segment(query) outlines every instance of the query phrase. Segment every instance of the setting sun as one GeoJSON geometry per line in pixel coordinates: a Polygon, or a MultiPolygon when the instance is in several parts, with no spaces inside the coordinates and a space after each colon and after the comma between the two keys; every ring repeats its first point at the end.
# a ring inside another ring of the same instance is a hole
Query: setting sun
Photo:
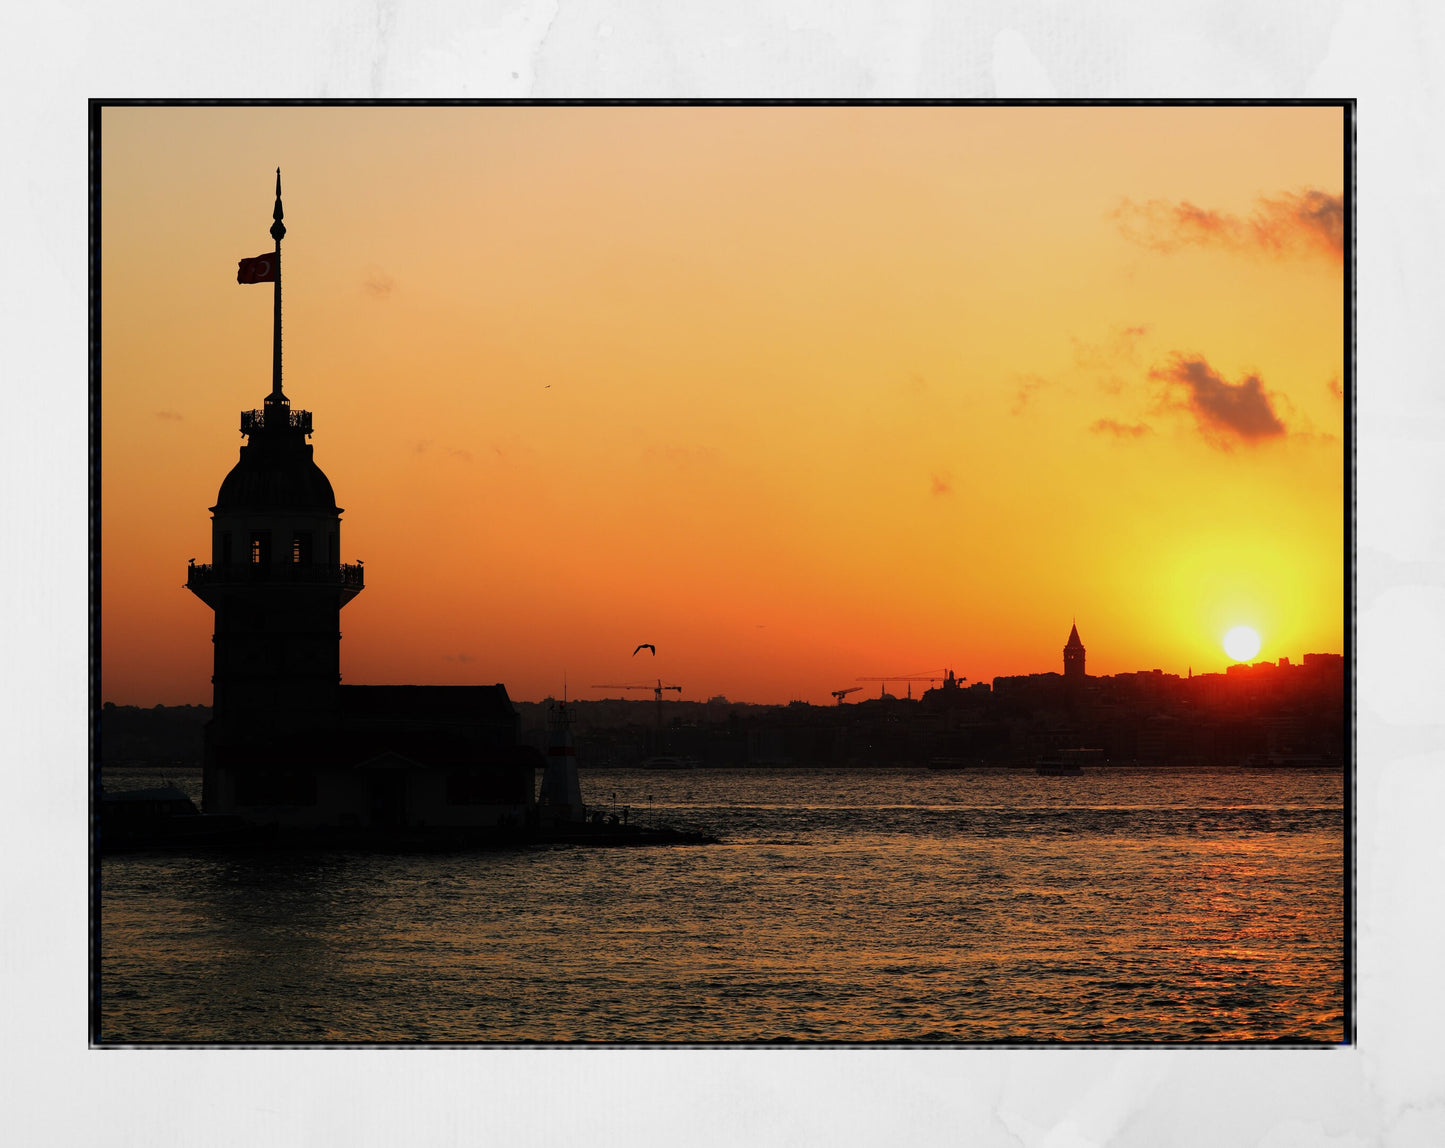
{"type": "Polygon", "coordinates": [[[1261,646],[1260,636],[1255,630],[1247,626],[1239,626],[1232,629],[1224,636],[1223,647],[1228,655],[1238,662],[1247,662],[1258,654],[1261,646]]]}

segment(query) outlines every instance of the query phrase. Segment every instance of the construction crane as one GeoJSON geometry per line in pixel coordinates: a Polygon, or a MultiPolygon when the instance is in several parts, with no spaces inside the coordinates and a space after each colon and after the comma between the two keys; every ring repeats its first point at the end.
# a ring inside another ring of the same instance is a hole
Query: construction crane
{"type": "Polygon", "coordinates": [[[657,708],[658,741],[661,745],[662,723],[662,699],[663,691],[670,690],[681,693],[683,688],[679,685],[664,685],[659,678],[655,685],[647,684],[613,684],[595,685],[590,688],[597,689],[621,689],[626,690],[649,689],[654,691],[657,708]]]}
{"type": "Polygon", "coordinates": [[[928,671],[907,675],[873,676],[855,678],[856,681],[880,682],[880,699],[886,695],[886,684],[901,682],[929,682],[931,686],[935,683],[945,678],[948,672],[945,668],[935,671],[928,671]]]}
{"type": "Polygon", "coordinates": [[[846,695],[859,691],[863,687],[856,686],[850,688],[833,691],[831,691],[831,695],[835,698],[837,702],[841,705],[846,695]]]}
{"type": "Polygon", "coordinates": [[[681,693],[682,689],[681,685],[665,685],[658,679],[655,685],[651,684],[609,684],[595,685],[590,688],[597,689],[625,689],[629,690],[646,689],[654,691],[656,700],[660,705],[663,691],[670,690],[681,693]]]}

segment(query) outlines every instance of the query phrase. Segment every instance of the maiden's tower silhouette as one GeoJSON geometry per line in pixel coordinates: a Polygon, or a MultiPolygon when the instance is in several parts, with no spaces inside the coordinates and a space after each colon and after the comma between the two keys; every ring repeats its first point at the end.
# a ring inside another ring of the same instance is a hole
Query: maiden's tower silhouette
{"type": "Polygon", "coordinates": [[[339,672],[340,612],[364,587],[362,564],[341,562],[341,514],[330,481],[313,459],[311,412],[293,409],[282,387],[281,324],[281,241],[285,233],[278,168],[270,254],[241,261],[237,282],[275,284],[272,385],[261,409],[242,412],[239,430],[246,440],[212,507],[212,562],[188,569],[187,587],[214,611],[213,715],[204,735],[203,807],[207,814],[234,814],[246,822],[298,828],[369,830],[523,827],[539,820],[533,790],[537,751],[517,744],[517,715],[503,686],[343,686],[339,672]]]}

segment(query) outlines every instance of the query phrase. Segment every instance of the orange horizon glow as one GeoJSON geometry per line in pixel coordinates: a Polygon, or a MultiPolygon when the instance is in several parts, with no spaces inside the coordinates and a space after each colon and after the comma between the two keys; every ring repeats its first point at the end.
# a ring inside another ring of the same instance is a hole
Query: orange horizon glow
{"type": "Polygon", "coordinates": [[[274,168],[283,169],[285,393],[315,416],[314,453],[342,505],[342,560],[365,560],[368,588],[341,613],[346,683],[505,684],[514,700],[619,695],[591,683],[678,682],[683,699],[823,703],[861,678],[948,668],[971,680],[1062,669],[1062,647],[1076,618],[1090,673],[1223,671],[1222,634],[1245,621],[1262,635],[1261,660],[1344,649],[1344,286],[1335,212],[1345,181],[1340,108],[829,107],[121,108],[102,111],[101,697],[125,705],[209,703],[212,613],[183,587],[187,558],[210,561],[210,505],[238,454],[238,411],[259,407],[270,386],[272,287],[235,283],[236,261],[268,251],[274,168]]]}

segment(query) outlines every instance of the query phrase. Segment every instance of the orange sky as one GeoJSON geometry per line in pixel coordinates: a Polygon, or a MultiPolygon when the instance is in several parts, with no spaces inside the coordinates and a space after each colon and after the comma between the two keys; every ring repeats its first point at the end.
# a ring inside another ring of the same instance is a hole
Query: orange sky
{"type": "Polygon", "coordinates": [[[106,108],[102,114],[102,697],[123,704],[210,702],[211,612],[184,588],[186,559],[209,560],[209,508],[240,447],[237,412],[259,406],[270,385],[272,288],[236,285],[236,260],[268,251],[274,167],[282,167],[286,213],[285,392],[315,418],[314,450],[343,507],[342,557],[366,561],[367,590],[342,612],[344,680],[354,683],[505,683],[513,699],[602,694],[587,685],[664,678],[690,698],[821,702],[859,677],[950,667],[971,680],[1061,668],[1062,645],[1076,617],[1092,673],[1223,669],[1222,634],[1239,623],[1261,631],[1261,659],[1343,649],[1343,286],[1337,226],[1344,177],[1340,108],[542,108],[106,108]]]}

